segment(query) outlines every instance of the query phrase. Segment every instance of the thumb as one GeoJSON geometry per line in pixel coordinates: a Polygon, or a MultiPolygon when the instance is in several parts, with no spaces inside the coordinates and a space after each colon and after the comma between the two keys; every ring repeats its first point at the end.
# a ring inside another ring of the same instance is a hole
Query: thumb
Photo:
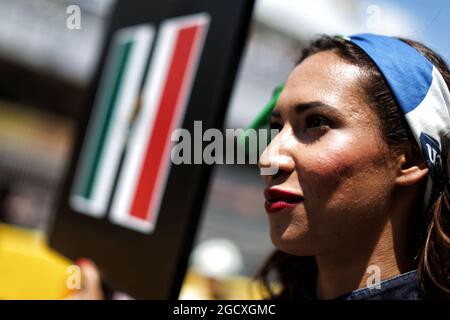
{"type": "Polygon", "coordinates": [[[72,296],[71,298],[77,300],[100,300],[104,299],[103,292],[101,286],[101,278],[97,267],[91,260],[87,259],[81,259],[77,261],[77,265],[80,267],[81,275],[81,290],[72,296]]]}

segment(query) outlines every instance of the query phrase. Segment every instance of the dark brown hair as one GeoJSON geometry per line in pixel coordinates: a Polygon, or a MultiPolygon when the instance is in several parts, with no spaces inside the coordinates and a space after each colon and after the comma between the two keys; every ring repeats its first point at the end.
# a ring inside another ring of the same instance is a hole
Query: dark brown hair
{"type": "MultiPolygon", "coordinates": [[[[425,215],[421,206],[414,215],[416,260],[412,263],[417,267],[420,290],[423,298],[450,298],[450,209],[449,180],[448,145],[444,145],[442,151],[443,171],[440,184],[433,189],[431,204],[425,215]]],[[[326,36],[320,36],[302,51],[299,63],[315,53],[326,51],[332,51],[345,60],[360,67],[367,76],[361,82],[361,87],[366,99],[377,115],[383,136],[393,154],[401,152],[408,148],[420,155],[420,150],[403,116],[400,112],[394,97],[383,76],[367,54],[353,43],[342,38],[326,36]]],[[[309,292],[314,292],[317,275],[317,268],[314,257],[305,257],[295,256],[276,250],[268,259],[256,276],[272,299],[296,299],[299,295],[299,290],[303,289],[309,292]],[[271,286],[273,275],[281,285],[281,292],[275,292],[271,286]]],[[[400,39],[415,48],[431,61],[442,75],[448,87],[450,87],[450,71],[444,60],[429,48],[415,41],[404,39],[400,39]]]]}

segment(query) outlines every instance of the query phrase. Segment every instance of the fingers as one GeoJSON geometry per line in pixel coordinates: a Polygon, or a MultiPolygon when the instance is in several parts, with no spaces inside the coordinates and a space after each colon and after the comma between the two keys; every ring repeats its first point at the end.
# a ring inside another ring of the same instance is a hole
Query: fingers
{"type": "Polygon", "coordinates": [[[74,294],[69,297],[69,299],[78,300],[100,300],[104,299],[103,292],[101,286],[101,278],[97,268],[95,264],[91,260],[85,259],[81,259],[77,261],[77,265],[80,267],[81,275],[81,289],[76,291],[74,294]]]}

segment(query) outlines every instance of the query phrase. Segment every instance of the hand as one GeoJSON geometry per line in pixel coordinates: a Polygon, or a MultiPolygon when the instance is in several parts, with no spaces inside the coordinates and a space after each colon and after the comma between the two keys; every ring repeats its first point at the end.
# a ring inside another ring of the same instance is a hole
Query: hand
{"type": "Polygon", "coordinates": [[[85,259],[77,260],[77,264],[80,268],[81,272],[81,289],[77,290],[66,299],[68,300],[103,300],[104,298],[103,291],[101,287],[101,278],[97,268],[95,264],[91,260],[85,259]]]}

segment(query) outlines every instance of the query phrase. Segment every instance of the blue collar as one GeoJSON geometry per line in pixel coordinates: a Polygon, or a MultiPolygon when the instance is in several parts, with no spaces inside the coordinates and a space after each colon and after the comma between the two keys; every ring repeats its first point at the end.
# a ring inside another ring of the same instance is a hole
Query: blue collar
{"type": "Polygon", "coordinates": [[[408,272],[383,281],[380,284],[380,288],[361,288],[340,297],[337,299],[350,300],[421,300],[416,270],[412,271],[408,272]]]}
{"type": "MultiPolygon", "coordinates": [[[[334,300],[421,300],[421,298],[417,276],[417,271],[413,270],[385,280],[380,282],[380,288],[369,288],[369,287],[358,289],[352,292],[339,296],[334,300]]],[[[301,289],[300,292],[300,299],[313,300],[313,299],[309,293],[301,289]]]]}

